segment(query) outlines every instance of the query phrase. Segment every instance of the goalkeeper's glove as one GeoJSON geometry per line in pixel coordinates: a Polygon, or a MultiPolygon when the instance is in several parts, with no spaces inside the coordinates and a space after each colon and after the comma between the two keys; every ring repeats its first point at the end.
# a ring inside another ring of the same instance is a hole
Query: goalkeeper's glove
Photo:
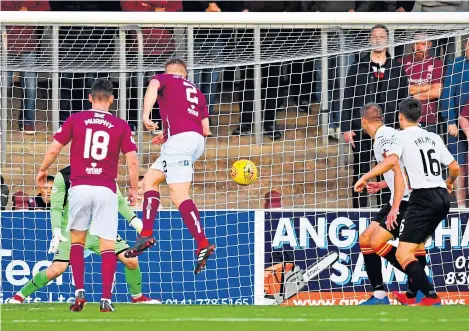
{"type": "Polygon", "coordinates": [[[64,242],[68,241],[66,237],[64,237],[62,233],[60,228],[57,228],[53,229],[53,237],[50,243],[49,249],[48,252],[49,254],[53,253],[54,254],[57,252],[59,244],[62,242],[64,242]]]}
{"type": "Polygon", "coordinates": [[[143,222],[136,216],[135,216],[131,219],[130,224],[139,234],[140,234],[143,228],[143,222]]]}

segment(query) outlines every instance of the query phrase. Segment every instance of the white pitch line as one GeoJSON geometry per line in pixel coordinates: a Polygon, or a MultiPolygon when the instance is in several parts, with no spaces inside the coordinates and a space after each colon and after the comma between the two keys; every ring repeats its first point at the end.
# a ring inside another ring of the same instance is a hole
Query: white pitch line
{"type": "MultiPolygon", "coordinates": [[[[3,323],[12,323],[16,324],[29,323],[65,323],[72,322],[95,323],[104,323],[115,322],[119,323],[152,322],[286,322],[291,323],[318,322],[327,323],[350,322],[390,322],[407,323],[412,319],[400,318],[375,318],[329,318],[325,319],[297,318],[164,318],[142,319],[124,319],[120,318],[116,319],[108,318],[110,319],[59,319],[37,320],[13,320],[9,321],[3,320],[3,323]]],[[[443,319],[417,319],[411,321],[422,322],[446,323],[449,322],[469,322],[469,318],[463,319],[443,319]]]]}
{"type": "MultiPolygon", "coordinates": [[[[290,322],[311,322],[315,320],[305,319],[281,318],[159,318],[157,319],[81,319],[41,320],[12,320],[11,323],[19,324],[22,323],[65,323],[72,322],[95,323],[106,323],[113,322],[124,323],[147,322],[290,322]]],[[[9,321],[3,321],[5,323],[9,321]]]]}

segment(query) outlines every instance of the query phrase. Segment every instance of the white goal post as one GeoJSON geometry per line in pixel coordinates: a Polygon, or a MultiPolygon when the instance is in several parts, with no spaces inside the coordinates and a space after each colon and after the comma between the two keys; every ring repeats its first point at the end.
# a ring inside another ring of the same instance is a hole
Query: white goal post
{"type": "MultiPolygon", "coordinates": [[[[66,114],[85,108],[89,81],[97,77],[108,77],[117,86],[114,112],[135,127],[142,174],[156,158],[161,148],[151,145],[152,134],[144,129],[141,120],[145,84],[152,75],[163,70],[165,60],[173,56],[183,57],[188,64],[189,78],[202,88],[210,107],[213,135],[206,140],[205,154],[196,162],[192,197],[200,210],[207,235],[217,243],[217,255],[209,261],[206,275],[193,276],[193,242],[177,212],[171,204],[167,187],[162,187],[162,207],[156,223],[158,246],[140,257],[145,294],[161,298],[166,303],[319,305],[358,304],[371,293],[357,239],[380,206],[381,194],[373,194],[358,208],[353,208],[352,188],[355,168],[362,165],[353,160],[353,151],[343,140],[340,130],[346,95],[346,77],[351,66],[373,48],[370,44],[370,29],[378,23],[388,28],[388,38],[384,45],[392,58],[413,54],[412,45],[421,40],[442,46],[441,60],[451,57],[440,69],[442,86],[453,60],[464,55],[469,29],[469,15],[465,13],[242,13],[34,12],[2,12],[0,155],[1,174],[10,192],[5,211],[0,211],[1,223],[2,289],[0,301],[18,291],[33,274],[50,264],[52,257],[46,253],[51,234],[48,211],[32,210],[17,192],[33,198],[42,189],[35,187],[34,178],[47,145],[66,114]],[[229,177],[230,164],[242,158],[254,160],[258,168],[260,178],[248,187],[237,186],[229,177]],[[14,47],[15,40],[25,45],[34,41],[34,59],[14,47]],[[24,125],[30,118],[32,109],[35,134],[26,134],[24,125]],[[38,41],[17,38],[35,27],[38,41]],[[272,138],[271,123],[281,136],[272,138]],[[34,92],[24,86],[34,80],[34,92]],[[23,209],[13,205],[14,200],[24,203],[23,209]],[[453,44],[451,50],[439,41],[453,44]],[[240,123],[248,126],[240,134],[240,123]]],[[[451,209],[451,214],[438,228],[434,239],[427,243],[427,271],[446,304],[469,303],[469,212],[467,208],[451,209]]],[[[33,294],[31,300],[66,301],[74,295],[70,272],[66,273],[49,286],[33,294]]],[[[91,301],[99,299],[100,281],[99,257],[92,254],[86,261],[86,282],[91,301]]],[[[383,261],[383,279],[389,291],[406,289],[406,277],[383,261]]],[[[129,301],[123,268],[117,271],[115,293],[116,301],[129,301]]],[[[122,221],[118,233],[131,244],[135,239],[135,231],[122,221]]],[[[68,156],[62,155],[51,169],[52,175],[68,164],[68,156]]],[[[453,155],[463,159],[468,152],[458,145],[466,143],[461,134],[453,155]]],[[[118,182],[124,191],[127,180],[125,167],[120,167],[118,182]]],[[[446,130],[449,114],[438,123],[446,130]]],[[[444,108],[444,85],[438,107],[444,108]]],[[[450,80],[449,89],[462,83],[450,80]]],[[[448,132],[438,131],[447,142],[448,132]]],[[[459,187],[458,192],[467,191],[467,187],[459,187]]]]}

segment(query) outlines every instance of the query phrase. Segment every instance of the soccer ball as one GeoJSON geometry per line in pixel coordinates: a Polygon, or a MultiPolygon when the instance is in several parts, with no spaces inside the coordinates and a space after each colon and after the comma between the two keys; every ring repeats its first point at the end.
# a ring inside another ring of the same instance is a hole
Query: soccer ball
{"type": "Polygon", "coordinates": [[[256,165],[252,161],[243,159],[237,161],[232,165],[231,170],[231,176],[233,180],[238,184],[243,186],[248,185],[256,181],[258,174],[256,165]]]}

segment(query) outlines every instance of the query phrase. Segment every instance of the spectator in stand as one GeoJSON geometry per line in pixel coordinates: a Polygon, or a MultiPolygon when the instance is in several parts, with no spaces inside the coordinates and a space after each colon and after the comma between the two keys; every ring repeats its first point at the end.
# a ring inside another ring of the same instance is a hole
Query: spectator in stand
{"type": "MultiPolygon", "coordinates": [[[[78,25],[70,26],[60,26],[59,35],[59,64],[60,68],[74,69],[79,68],[76,72],[62,72],[60,80],[60,111],[59,118],[62,125],[71,113],[92,108],[88,98],[91,85],[98,76],[102,76],[108,79],[108,74],[99,74],[92,69],[98,69],[104,62],[111,62],[115,52],[115,40],[118,34],[118,30],[114,27],[96,26],[82,26],[78,25]]],[[[52,11],[90,11],[109,12],[120,11],[119,1],[50,1],[52,11]]]]}
{"type": "MultiPolygon", "coordinates": [[[[461,9],[462,1],[458,0],[452,1],[424,1],[418,0],[415,4],[414,11],[421,12],[444,12],[446,13],[457,12],[461,9]]],[[[435,47],[431,51],[431,55],[440,58],[446,65],[451,63],[454,61],[456,49],[455,40],[453,36],[448,38],[443,38],[436,40],[435,47]]]]}
{"type": "Polygon", "coordinates": [[[24,192],[20,191],[18,191],[12,195],[12,210],[17,211],[26,210],[30,210],[33,205],[34,207],[34,199],[27,196],[26,196],[24,192]]]}
{"type": "MultiPolygon", "coordinates": [[[[275,120],[276,112],[281,103],[280,92],[281,63],[261,64],[261,74],[262,78],[261,89],[261,94],[263,112],[264,118],[263,123],[265,135],[272,139],[278,139],[282,137],[282,134],[276,125],[275,120]]],[[[240,90],[238,94],[238,99],[240,102],[240,125],[231,133],[234,135],[250,135],[252,130],[253,115],[254,107],[254,70],[253,66],[246,66],[240,68],[241,79],[240,90]]],[[[293,1],[245,1],[242,7],[244,12],[278,12],[291,11],[298,8],[298,4],[293,1]]],[[[272,28],[261,30],[261,51],[268,54],[270,49],[281,49],[284,39],[278,37],[280,30],[272,28]]],[[[245,33],[240,34],[248,36],[238,41],[238,46],[243,53],[248,49],[253,50],[253,45],[252,30],[245,33]]]]}
{"type": "MultiPolygon", "coordinates": [[[[410,12],[414,7],[416,1],[356,1],[356,11],[359,12],[410,12]]],[[[402,57],[404,54],[404,45],[394,47],[394,58],[396,59],[402,57]]],[[[395,30],[395,36],[397,40],[400,34],[405,34],[407,30],[395,30]]]]}
{"type": "MultiPolygon", "coordinates": [[[[143,46],[144,62],[148,64],[159,66],[163,68],[166,61],[173,56],[176,49],[176,45],[173,38],[174,31],[171,29],[166,29],[159,27],[146,27],[142,28],[143,46]]],[[[181,0],[165,1],[140,1],[126,0],[121,2],[121,7],[122,11],[131,12],[177,12],[183,9],[181,0]]],[[[130,95],[129,102],[129,115],[128,113],[129,124],[133,133],[136,131],[138,118],[138,101],[137,97],[138,89],[138,77],[136,73],[131,73],[130,95]]],[[[129,43],[129,56],[132,60],[136,58],[138,53],[137,32],[131,32],[129,43]]],[[[143,85],[144,89],[156,72],[145,72],[143,85]]],[[[152,114],[152,119],[160,119],[158,108],[155,108],[152,114]]]]}
{"type": "Polygon", "coordinates": [[[34,199],[34,206],[30,206],[30,209],[39,210],[50,210],[50,197],[52,190],[53,186],[54,178],[53,176],[47,176],[46,184],[38,189],[39,192],[34,199]]]}
{"type": "Polygon", "coordinates": [[[356,1],[356,11],[359,12],[407,12],[411,11],[414,6],[415,1],[356,1]]]}
{"type": "MultiPolygon", "coordinates": [[[[371,52],[363,54],[359,61],[351,66],[347,75],[342,112],[341,129],[344,135],[344,140],[351,145],[353,153],[353,182],[357,181],[363,174],[369,171],[372,154],[371,137],[361,131],[360,111],[361,107],[370,102],[376,103],[383,109],[384,124],[397,126],[397,106],[399,102],[408,97],[408,82],[401,64],[390,57],[386,47],[388,43],[388,29],[383,25],[375,25],[371,32],[370,43],[373,48],[371,52]]],[[[368,199],[366,193],[355,193],[352,187],[353,204],[354,208],[366,207],[368,199]]],[[[378,196],[378,205],[389,199],[389,192],[378,196]]]]}
{"type": "MultiPolygon", "coordinates": [[[[19,64],[23,67],[33,67],[36,65],[42,32],[41,28],[30,26],[16,26],[7,26],[7,32],[8,54],[9,60],[19,64]]],[[[33,72],[21,72],[20,75],[21,86],[24,94],[23,104],[24,113],[20,114],[19,123],[19,128],[25,134],[35,134],[35,118],[37,90],[37,73],[33,72]]],[[[50,11],[49,1],[1,1],[1,11],[50,11]]],[[[7,86],[12,85],[13,72],[7,72],[7,86]]]]}
{"type": "Polygon", "coordinates": [[[467,120],[464,116],[464,107],[467,107],[469,100],[469,38],[465,48],[465,55],[455,59],[454,63],[449,66],[445,75],[443,92],[440,102],[442,119],[448,123],[448,148],[458,162],[461,166],[461,174],[455,182],[455,189],[458,203],[458,207],[462,208],[466,207],[466,199],[467,193],[465,187],[465,181],[467,174],[467,162],[468,144],[467,140],[468,136],[458,130],[457,126],[459,118],[461,128],[466,131],[466,127],[467,120]],[[459,117],[461,113],[462,117],[459,117]]]}
{"type": "MultiPolygon", "coordinates": [[[[310,103],[308,98],[312,91],[313,74],[313,61],[314,63],[314,76],[316,101],[321,103],[322,83],[322,59],[314,59],[316,60],[294,61],[292,65],[291,82],[294,86],[300,86],[299,110],[303,112],[308,112],[310,103]]],[[[340,132],[340,99],[339,95],[340,91],[333,88],[339,86],[339,79],[344,79],[347,68],[355,62],[355,54],[350,54],[346,56],[346,67],[342,72],[339,62],[339,56],[333,56],[328,59],[329,68],[328,77],[329,102],[328,106],[329,112],[329,135],[337,140],[340,132]]],[[[303,1],[301,4],[302,10],[306,12],[355,12],[355,1],[303,1]]],[[[353,38],[354,34],[353,30],[348,30],[343,32],[345,38],[353,38]]],[[[321,36],[317,35],[318,43],[321,36]]],[[[332,34],[336,37],[336,33],[332,34]]]]}
{"type": "Polygon", "coordinates": [[[8,186],[4,184],[4,180],[3,176],[0,176],[1,177],[0,192],[0,210],[5,210],[6,208],[7,203],[8,205],[9,191],[8,186]]]}
{"type": "Polygon", "coordinates": [[[439,59],[428,55],[428,52],[432,45],[432,41],[425,41],[428,37],[426,34],[417,32],[413,38],[418,41],[413,44],[413,54],[406,55],[401,59],[409,82],[409,94],[421,102],[422,106],[422,117],[419,124],[425,129],[430,132],[437,133],[438,115],[438,99],[440,98],[442,90],[443,64],[439,59]]]}

